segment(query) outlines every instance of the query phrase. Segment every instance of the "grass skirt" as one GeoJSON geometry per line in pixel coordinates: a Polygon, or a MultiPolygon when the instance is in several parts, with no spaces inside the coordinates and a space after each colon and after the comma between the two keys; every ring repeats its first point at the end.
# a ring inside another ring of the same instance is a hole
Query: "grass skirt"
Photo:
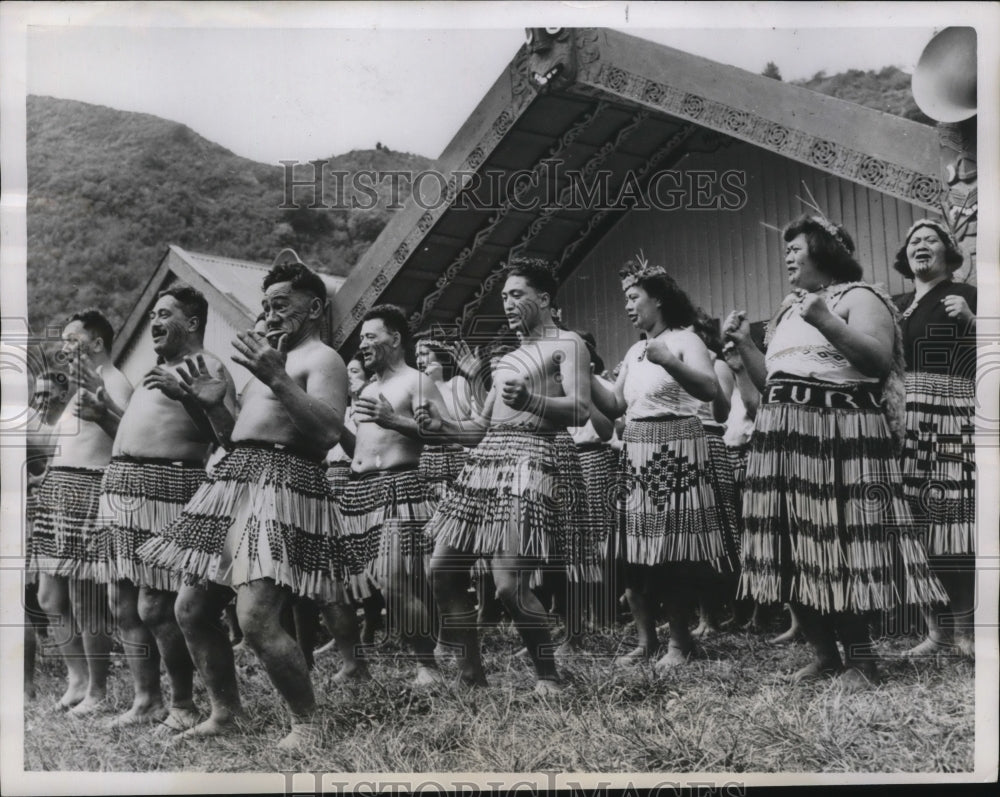
{"type": "Polygon", "coordinates": [[[480,444],[471,450],[466,464],[428,525],[427,530],[432,539],[465,553],[489,558],[500,552],[515,552],[522,558],[565,569],[569,578],[584,581],[600,580],[600,552],[591,527],[582,470],[575,445],[567,432],[543,435],[512,427],[500,426],[489,429],[480,444]]]}
{"type": "Polygon", "coordinates": [[[65,467],[50,467],[45,478],[37,489],[31,535],[28,540],[27,559],[28,572],[36,575],[40,573],[83,579],[94,579],[98,569],[99,559],[97,540],[101,536],[97,520],[103,470],[65,467]]]}
{"type": "Polygon", "coordinates": [[[423,450],[419,462],[419,471],[421,476],[429,486],[437,501],[444,497],[445,491],[457,477],[461,471],[467,459],[468,453],[464,447],[459,445],[426,445],[423,450]]]}
{"type": "Polygon", "coordinates": [[[899,603],[924,604],[947,601],[942,586],[929,571],[925,552],[903,496],[901,477],[888,427],[877,394],[862,402],[864,387],[851,401],[865,408],[834,408],[798,403],[771,394],[776,390],[794,389],[822,403],[823,396],[849,394],[853,388],[789,380],[769,383],[758,414],[749,457],[743,507],[745,529],[742,547],[741,596],[750,596],[762,603],[796,600],[823,613],[885,611],[899,603]]]}
{"type": "Polygon", "coordinates": [[[299,595],[327,601],[344,599],[338,578],[341,556],[334,506],[323,464],[301,458],[285,449],[237,446],[218,463],[212,475],[198,490],[180,516],[164,530],[161,536],[142,545],[137,555],[150,566],[179,571],[188,585],[210,581],[233,588],[260,579],[269,579],[299,595]]]}
{"type": "Polygon", "coordinates": [[[326,474],[333,498],[339,500],[348,481],[350,472],[350,462],[335,462],[327,464],[326,474]]]}
{"type": "Polygon", "coordinates": [[[916,522],[926,529],[925,548],[931,556],[975,553],[975,490],[976,473],[974,443],[975,384],[970,380],[943,375],[917,372],[906,374],[906,434],[902,458],[903,491],[916,522]]]}
{"type": "Polygon", "coordinates": [[[619,526],[623,531],[619,556],[629,565],[655,566],[671,562],[707,562],[721,572],[730,572],[734,566],[728,554],[721,511],[716,498],[709,446],[700,420],[694,417],[628,421],[624,429],[621,459],[622,477],[622,498],[619,503],[619,526]]]}
{"type": "Polygon", "coordinates": [[[338,514],[342,537],[343,563],[343,577],[353,599],[357,601],[369,597],[373,589],[384,589],[393,563],[398,562],[406,573],[418,577],[424,570],[424,561],[432,552],[432,544],[423,529],[433,512],[434,503],[426,483],[414,469],[401,471],[385,471],[361,478],[349,479],[338,504],[338,514]]]}
{"type": "Polygon", "coordinates": [[[151,566],[138,557],[137,550],[148,541],[158,538],[166,527],[178,517],[206,478],[204,468],[168,463],[152,463],[126,458],[113,457],[103,477],[99,514],[101,529],[99,540],[100,565],[96,580],[106,583],[128,580],[137,586],[176,592],[180,585],[179,575],[169,569],[151,566]]]}

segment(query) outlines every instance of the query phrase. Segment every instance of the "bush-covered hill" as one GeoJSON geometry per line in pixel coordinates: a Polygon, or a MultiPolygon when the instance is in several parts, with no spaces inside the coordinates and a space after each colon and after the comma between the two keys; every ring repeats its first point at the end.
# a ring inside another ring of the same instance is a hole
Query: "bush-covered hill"
{"type": "MultiPolygon", "coordinates": [[[[346,275],[389,220],[388,183],[379,186],[382,202],[370,210],[282,210],[284,167],[258,163],[237,156],[180,124],[149,115],[126,112],[74,101],[34,96],[27,98],[28,228],[28,306],[31,325],[36,331],[62,320],[67,313],[92,304],[105,309],[117,327],[124,320],[142,287],[171,242],[193,250],[268,263],[282,247],[292,246],[306,262],[328,273],[346,275]]],[[[325,169],[422,170],[433,162],[423,157],[378,148],[331,157],[325,169]]],[[[330,206],[338,202],[335,185],[328,179],[324,199],[330,206]]],[[[297,189],[295,199],[299,205],[309,205],[312,191],[297,189]]],[[[312,173],[308,165],[296,179],[304,179],[312,173]]],[[[403,200],[408,194],[408,185],[402,184],[403,200]]]]}
{"type": "Polygon", "coordinates": [[[916,105],[911,92],[911,76],[895,67],[889,66],[877,71],[871,70],[865,71],[853,69],[830,76],[821,71],[808,80],[792,81],[797,85],[825,94],[918,122],[928,124],[934,124],[916,105]]]}

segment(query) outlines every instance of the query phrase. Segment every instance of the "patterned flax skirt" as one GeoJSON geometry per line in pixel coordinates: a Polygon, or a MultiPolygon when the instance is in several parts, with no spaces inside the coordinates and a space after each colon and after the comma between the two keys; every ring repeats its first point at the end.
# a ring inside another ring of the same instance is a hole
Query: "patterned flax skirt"
{"type": "Polygon", "coordinates": [[[207,477],[201,463],[179,463],[145,460],[129,457],[113,457],[104,475],[100,500],[99,519],[102,526],[99,545],[100,567],[97,580],[106,583],[127,580],[138,586],[176,592],[180,585],[179,573],[144,563],[137,555],[137,550],[147,541],[157,539],[168,524],[177,518],[207,477]]]}
{"type": "Polygon", "coordinates": [[[366,599],[374,589],[384,589],[394,566],[401,566],[404,572],[419,579],[424,572],[424,561],[432,552],[432,543],[424,532],[424,526],[433,513],[434,503],[427,485],[416,469],[396,471],[384,471],[349,479],[337,505],[343,555],[343,577],[354,600],[366,599]]]}
{"type": "Polygon", "coordinates": [[[95,579],[99,561],[97,541],[100,535],[97,520],[103,470],[62,467],[51,467],[42,483],[37,489],[32,531],[28,544],[28,572],[36,574],[40,573],[84,579],[95,579]]]}
{"type": "Polygon", "coordinates": [[[459,445],[428,445],[423,448],[419,462],[419,471],[421,476],[428,484],[434,496],[439,500],[444,497],[445,491],[457,477],[461,471],[467,459],[468,453],[464,447],[459,445]]]}
{"type": "MultiPolygon", "coordinates": [[[[427,526],[427,531],[433,540],[472,555],[490,557],[501,552],[515,552],[522,558],[565,568],[569,579],[585,581],[600,580],[600,550],[590,523],[587,497],[579,457],[571,437],[565,432],[545,435],[500,425],[489,430],[479,445],[470,451],[468,461],[427,526]]],[[[536,571],[533,582],[541,575],[536,571]]]]}
{"type": "Polygon", "coordinates": [[[726,529],[716,497],[709,445],[700,420],[693,417],[630,421],[624,426],[622,460],[623,496],[619,506],[619,526],[624,530],[620,555],[627,564],[651,566],[674,562],[710,563],[719,572],[729,572],[735,567],[726,543],[726,529]]]}
{"type": "Polygon", "coordinates": [[[737,503],[737,496],[730,453],[724,442],[722,435],[706,430],[706,439],[709,449],[711,467],[710,472],[718,510],[722,528],[727,560],[734,565],[739,562],[739,544],[742,532],[737,503]]]}
{"type": "Polygon", "coordinates": [[[300,457],[287,449],[238,445],[217,465],[212,476],[198,490],[179,517],[165,528],[160,536],[145,543],[138,551],[139,558],[150,566],[182,572],[185,583],[196,584],[210,581],[234,588],[259,579],[270,579],[300,595],[326,601],[343,599],[343,592],[334,574],[340,573],[340,551],[334,506],[323,464],[300,457]]]}
{"type": "Polygon", "coordinates": [[[902,470],[904,494],[917,523],[926,528],[925,546],[930,556],[975,553],[975,482],[976,478],[974,444],[975,384],[970,380],[942,375],[916,372],[906,374],[906,435],[902,460],[902,470]]]}
{"type": "Polygon", "coordinates": [[[344,461],[327,463],[326,474],[333,498],[339,500],[347,483],[350,472],[350,462],[344,461]]]}
{"type": "Polygon", "coordinates": [[[947,600],[942,587],[929,570],[926,555],[904,499],[899,469],[877,390],[866,386],[845,387],[791,380],[769,381],[759,413],[749,456],[743,506],[745,529],[742,547],[740,594],[762,602],[795,601],[809,605],[824,613],[887,610],[899,603],[928,604],[947,600]]]}

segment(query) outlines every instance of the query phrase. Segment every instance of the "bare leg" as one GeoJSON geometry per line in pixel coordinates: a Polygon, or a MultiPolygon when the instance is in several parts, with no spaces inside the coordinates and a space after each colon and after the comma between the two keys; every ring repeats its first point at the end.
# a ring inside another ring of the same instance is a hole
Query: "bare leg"
{"type": "Polygon", "coordinates": [[[39,589],[38,598],[40,606],[49,618],[50,635],[59,654],[65,661],[68,673],[68,687],[57,703],[57,707],[62,710],[67,710],[83,701],[87,694],[89,675],[83,645],[73,616],[68,579],[64,577],[41,573],[39,577],[39,589]]]}
{"type": "Polygon", "coordinates": [[[376,632],[383,629],[382,611],[385,606],[383,597],[380,592],[375,593],[362,601],[364,617],[361,638],[362,644],[366,646],[374,645],[376,632]]]}
{"type": "Polygon", "coordinates": [[[834,626],[834,619],[829,615],[822,615],[814,608],[801,604],[794,604],[793,607],[799,617],[803,633],[815,652],[816,658],[814,662],[799,670],[791,677],[793,683],[825,677],[831,677],[839,673],[843,667],[840,654],[837,648],[834,626]]]}
{"type": "Polygon", "coordinates": [[[795,641],[802,636],[802,631],[800,623],[794,607],[790,602],[783,605],[790,615],[791,626],[786,631],[771,640],[771,644],[782,644],[795,641]]]}
{"type": "Polygon", "coordinates": [[[110,664],[112,642],[106,585],[89,580],[71,579],[70,584],[74,614],[80,634],[88,668],[88,686],[86,698],[70,711],[75,716],[84,716],[100,710],[105,706],[107,681],[110,664]]]}
{"type": "Polygon", "coordinates": [[[132,708],[111,722],[113,727],[161,720],[165,715],[160,680],[160,654],[155,638],[142,622],[138,612],[139,588],[130,581],[122,580],[110,585],[108,591],[109,605],[124,646],[124,654],[132,676],[135,693],[132,708]]]}
{"type": "Polygon", "coordinates": [[[319,611],[314,601],[308,598],[298,597],[294,600],[292,607],[295,630],[295,636],[298,641],[310,671],[314,668],[314,660],[313,653],[318,626],[318,615],[319,611]]]}
{"type": "Polygon", "coordinates": [[[675,667],[686,663],[696,647],[690,631],[688,621],[689,613],[688,606],[697,578],[695,569],[686,565],[677,565],[670,568],[665,599],[668,616],[670,635],[667,653],[656,664],[655,669],[660,675],[675,667]]]}
{"type": "Polygon", "coordinates": [[[535,669],[540,691],[549,693],[558,689],[556,685],[558,678],[554,658],[546,649],[551,647],[551,637],[548,627],[548,615],[541,603],[529,587],[530,571],[535,569],[515,552],[501,552],[493,557],[493,574],[498,596],[512,618],[527,648],[535,669]]]}
{"type": "Polygon", "coordinates": [[[241,644],[243,640],[243,633],[240,627],[236,613],[235,601],[233,600],[224,608],[225,621],[228,627],[228,635],[232,646],[235,647],[241,644]]]}
{"type": "Polygon", "coordinates": [[[36,632],[29,614],[25,611],[24,638],[24,690],[25,698],[31,700],[36,697],[36,690],[34,682],[37,642],[36,632]]]}
{"type": "Polygon", "coordinates": [[[638,641],[636,648],[615,660],[616,666],[646,661],[657,653],[659,646],[656,627],[656,615],[660,602],[660,595],[648,592],[645,588],[654,577],[644,566],[630,565],[632,571],[630,580],[636,585],[626,588],[625,594],[636,626],[638,641]]]}
{"type": "Polygon", "coordinates": [[[434,654],[434,630],[428,606],[431,602],[429,586],[423,561],[415,558],[406,564],[397,546],[393,552],[390,564],[390,572],[385,595],[390,625],[399,631],[403,644],[412,650],[417,660],[417,675],[413,685],[422,686],[440,682],[440,673],[434,654]]]}
{"type": "Polygon", "coordinates": [[[339,603],[329,603],[320,607],[337,648],[345,662],[334,678],[335,682],[341,683],[351,680],[371,680],[361,644],[356,613],[353,607],[339,603]]]}
{"type": "Polygon", "coordinates": [[[976,591],[975,570],[969,572],[959,572],[955,574],[953,587],[950,594],[953,618],[955,625],[953,633],[956,645],[961,654],[969,658],[975,658],[975,639],[974,618],[976,599],[976,591]]]}
{"type": "Polygon", "coordinates": [[[467,588],[469,571],[474,559],[446,545],[438,544],[431,560],[429,576],[432,584],[441,616],[440,636],[445,643],[459,650],[459,678],[462,683],[475,686],[485,686],[487,682],[483,668],[477,630],[477,613],[471,602],[467,588]]]}
{"type": "Polygon", "coordinates": [[[278,745],[284,749],[295,748],[310,742],[314,731],[312,721],[316,707],[312,684],[303,654],[298,644],[281,626],[281,612],[292,596],[287,589],[276,585],[271,579],[259,579],[239,587],[237,595],[237,612],[247,645],[255,652],[267,672],[272,683],[286,702],[292,715],[293,731],[278,745]]]}
{"type": "Polygon", "coordinates": [[[845,671],[841,676],[841,682],[849,689],[858,690],[877,685],[880,681],[878,670],[876,665],[877,657],[873,648],[866,615],[843,612],[835,616],[836,629],[844,650],[845,671]]]}
{"type": "Polygon", "coordinates": [[[211,705],[211,713],[208,719],[184,732],[185,737],[215,736],[233,731],[243,713],[235,671],[233,651],[228,632],[221,621],[220,615],[232,599],[232,591],[225,587],[211,584],[206,587],[183,586],[177,596],[175,611],[178,624],[183,633],[191,657],[207,689],[211,705]]]}

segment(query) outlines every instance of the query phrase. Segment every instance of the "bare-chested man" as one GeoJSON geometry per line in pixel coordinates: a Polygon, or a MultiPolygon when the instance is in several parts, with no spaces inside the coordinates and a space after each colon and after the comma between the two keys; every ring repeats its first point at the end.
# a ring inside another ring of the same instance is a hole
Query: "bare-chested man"
{"type": "Polygon", "coordinates": [[[181,282],[161,291],[150,314],[150,332],[158,362],[137,387],[118,425],[112,458],[103,478],[100,515],[104,526],[103,558],[111,609],[121,636],[134,687],[133,706],[111,722],[115,727],[162,720],[162,733],[178,732],[197,724],[198,714],[192,696],[194,666],[172,609],[180,583],[178,574],[167,569],[148,566],[137,557],[137,549],[151,539],[157,539],[169,523],[177,517],[205,479],[205,463],[215,436],[199,405],[181,388],[177,370],[189,358],[198,358],[226,383],[226,401],[234,406],[234,387],[222,363],[202,347],[209,303],[199,291],[181,282]],[[171,684],[171,705],[168,713],[164,709],[160,680],[161,659],[171,684]]]}
{"type": "MultiPolygon", "coordinates": [[[[373,375],[353,404],[357,427],[351,471],[339,501],[345,554],[351,591],[356,601],[370,597],[372,584],[384,591],[390,624],[417,656],[416,686],[437,682],[432,622],[427,605],[430,599],[425,565],[432,548],[422,529],[434,510],[430,486],[417,470],[424,443],[413,414],[422,403],[433,404],[438,413],[450,417],[432,378],[406,364],[404,357],[409,335],[406,317],[400,308],[386,304],[369,310],[362,322],[359,347],[367,371],[373,375]]],[[[356,632],[337,644],[346,660],[338,678],[367,677],[366,667],[356,654],[356,632]]]]}
{"type": "MultiPolygon", "coordinates": [[[[45,478],[54,450],[52,439],[56,426],[69,398],[69,378],[63,373],[50,370],[39,375],[35,382],[30,404],[33,414],[28,421],[25,437],[26,469],[25,511],[27,550],[30,558],[32,529],[38,506],[38,491],[45,478]]],[[[38,601],[38,573],[29,571],[26,575],[24,597],[25,618],[24,633],[24,693],[26,698],[33,699],[36,695],[34,680],[38,634],[43,633],[47,626],[46,619],[38,601]]]]}
{"type": "Polygon", "coordinates": [[[586,526],[586,498],[578,456],[566,427],[585,425],[590,412],[589,357],[587,347],[577,334],[559,329],[552,319],[552,305],[557,285],[550,269],[531,260],[512,266],[502,292],[503,305],[509,326],[521,335],[520,347],[504,356],[494,371],[494,383],[478,420],[461,424],[440,418],[431,406],[420,407],[416,417],[422,429],[456,441],[481,442],[470,452],[469,461],[426,528],[436,543],[430,573],[441,613],[441,638],[462,650],[460,679],[469,684],[485,684],[473,609],[466,594],[469,567],[478,556],[490,558],[498,595],[518,627],[535,667],[538,693],[560,692],[551,648],[547,614],[530,588],[530,575],[548,562],[565,564],[570,578],[583,578],[581,535],[586,526]]]}
{"type": "Polygon", "coordinates": [[[67,663],[69,686],[56,705],[63,710],[71,709],[74,715],[86,715],[101,705],[105,698],[111,641],[108,629],[106,588],[94,582],[99,573],[97,551],[98,528],[97,519],[102,475],[111,458],[114,429],[108,414],[98,420],[93,408],[98,404],[121,407],[128,403],[132,389],[127,379],[110,362],[113,328],[101,311],[90,309],[74,315],[64,329],[62,354],[67,357],[74,394],[60,416],[52,437],[54,453],[44,481],[39,488],[37,513],[34,519],[29,569],[39,574],[39,602],[45,613],[58,619],[51,625],[57,649],[67,663]]]}
{"type": "Polygon", "coordinates": [[[174,608],[188,645],[209,693],[213,711],[207,720],[180,735],[187,738],[219,735],[234,730],[242,713],[231,646],[219,617],[236,590],[237,612],[245,643],[255,652],[292,713],[292,730],[279,744],[280,749],[296,749],[315,743],[320,736],[313,720],[316,703],[303,651],[282,625],[281,616],[288,601],[297,594],[328,602],[344,599],[335,575],[341,570],[334,507],[324,468],[326,453],[336,442],[343,426],[348,381],[342,358],[319,339],[327,300],[324,282],[296,257],[290,261],[281,255],[263,281],[267,336],[250,331],[237,335],[233,360],[253,373],[236,420],[224,406],[224,385],[198,362],[189,361],[184,386],[201,405],[229,452],[160,541],[146,545],[139,554],[151,564],[181,570],[187,577],[174,608]]]}

